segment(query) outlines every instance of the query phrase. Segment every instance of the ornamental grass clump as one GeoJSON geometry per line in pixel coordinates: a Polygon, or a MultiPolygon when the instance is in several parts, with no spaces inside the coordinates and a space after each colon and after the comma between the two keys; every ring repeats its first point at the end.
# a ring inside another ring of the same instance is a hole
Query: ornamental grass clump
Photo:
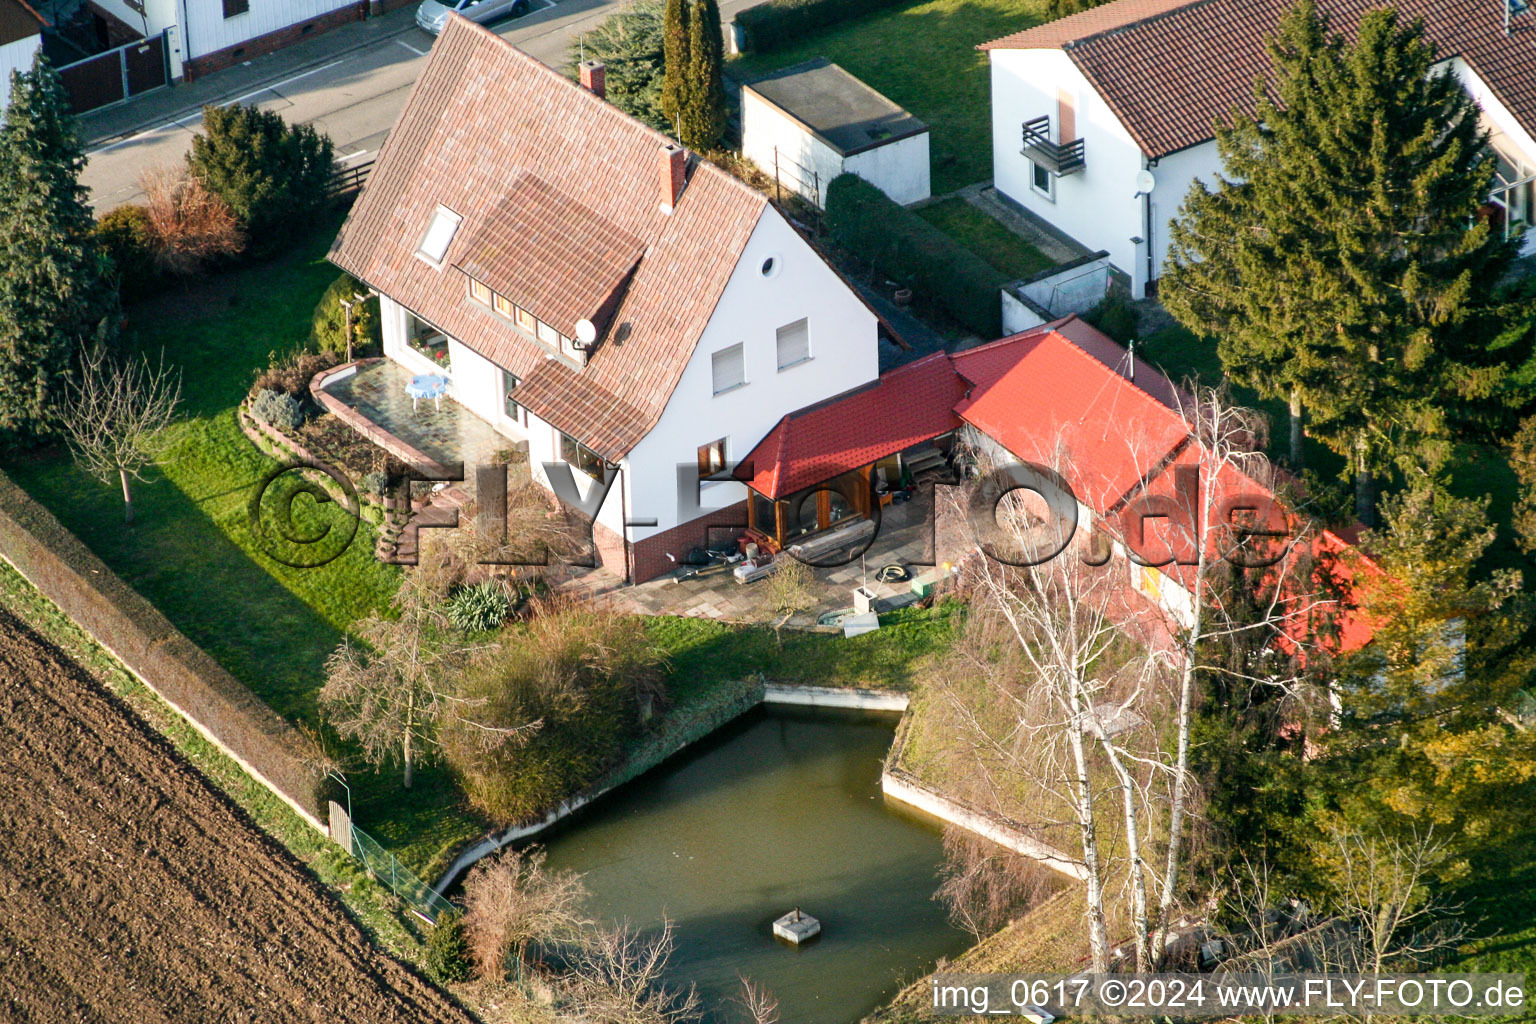
{"type": "Polygon", "coordinates": [[[489,580],[460,588],[449,600],[447,610],[448,619],[458,629],[466,633],[485,632],[500,626],[511,612],[511,603],[504,589],[495,581],[489,580]]]}

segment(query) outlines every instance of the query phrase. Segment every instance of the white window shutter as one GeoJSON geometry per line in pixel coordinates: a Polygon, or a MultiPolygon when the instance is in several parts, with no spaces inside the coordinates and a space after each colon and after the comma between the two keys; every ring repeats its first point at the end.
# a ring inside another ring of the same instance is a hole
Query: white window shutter
{"type": "Polygon", "coordinates": [[[715,352],[712,357],[713,391],[718,394],[745,383],[743,344],[737,344],[715,352]]]}
{"type": "Polygon", "coordinates": [[[810,358],[808,320],[803,318],[797,321],[779,328],[777,332],[777,365],[780,370],[810,358]]]}

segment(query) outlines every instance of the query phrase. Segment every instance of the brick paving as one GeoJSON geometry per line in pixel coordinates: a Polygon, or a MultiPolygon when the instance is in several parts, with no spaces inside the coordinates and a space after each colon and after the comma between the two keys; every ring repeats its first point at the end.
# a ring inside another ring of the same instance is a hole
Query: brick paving
{"type": "MultiPolygon", "coordinates": [[[[773,622],[780,616],[768,606],[768,589],[762,580],[746,584],[739,583],[728,569],[709,576],[680,579],[675,573],[640,585],[627,586],[609,569],[568,570],[564,579],[555,582],[556,589],[600,601],[615,609],[637,614],[703,617],[735,622],[773,622]]],[[[840,566],[813,569],[816,606],[789,619],[789,626],[812,627],[824,613],[853,609],[852,591],[867,579],[869,589],[877,595],[875,610],[883,611],[914,602],[910,581],[887,584],[873,579],[880,568],[897,562],[916,575],[926,570],[932,558],[931,493],[919,490],[909,502],[888,506],[883,512],[881,529],[862,558],[840,566]]]]}

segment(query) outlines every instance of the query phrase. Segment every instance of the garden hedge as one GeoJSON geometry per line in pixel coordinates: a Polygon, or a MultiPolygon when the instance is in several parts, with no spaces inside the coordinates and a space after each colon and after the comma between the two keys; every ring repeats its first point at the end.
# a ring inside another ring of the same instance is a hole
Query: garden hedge
{"type": "Polygon", "coordinates": [[[325,828],[333,785],[326,776],[327,763],[319,747],[271,709],[178,630],[153,605],[124,582],[47,511],[5,475],[0,472],[0,555],[165,701],[280,796],[325,828]]]}
{"type": "Polygon", "coordinates": [[[800,40],[807,34],[831,25],[896,6],[906,0],[771,0],[739,12],[734,20],[746,33],[745,48],[752,52],[766,52],[800,40]]]}
{"type": "Polygon", "coordinates": [[[988,341],[1001,335],[1001,289],[1007,281],[1002,273],[935,227],[889,198],[875,186],[850,173],[835,178],[828,187],[826,202],[826,226],[836,242],[883,273],[925,296],[965,327],[988,341]]]}

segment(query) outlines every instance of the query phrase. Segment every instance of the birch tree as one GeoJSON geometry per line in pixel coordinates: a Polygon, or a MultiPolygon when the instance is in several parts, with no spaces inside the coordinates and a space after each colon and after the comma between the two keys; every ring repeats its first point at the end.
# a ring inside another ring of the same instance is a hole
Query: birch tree
{"type": "MultiPolygon", "coordinates": [[[[1312,598],[1295,578],[1300,559],[1294,524],[1275,529],[1269,466],[1255,449],[1262,438],[1257,415],[1231,406],[1220,391],[1206,389],[1182,398],[1181,414],[1188,432],[1171,463],[1135,430],[1123,431],[1128,454],[1145,476],[1119,503],[1123,511],[1072,536],[1061,524],[1075,517],[1062,501],[996,496],[1011,484],[989,473],[968,499],[978,545],[992,557],[970,559],[962,577],[975,596],[964,657],[981,688],[944,683],[951,713],[987,778],[995,808],[1025,779],[1054,803],[1056,819],[1045,806],[1026,825],[1059,836],[1069,827],[1084,883],[1090,959],[1096,972],[1111,966],[1110,929],[1117,920],[1129,926],[1137,970],[1152,970],[1162,962],[1185,891],[1191,820],[1200,789],[1191,771],[1191,730],[1206,673],[1227,672],[1257,686],[1292,687],[1296,680],[1266,664],[1216,662],[1210,648],[1237,639],[1271,645],[1296,644],[1294,625],[1312,608],[1312,598]],[[1231,561],[1249,561],[1262,584],[1262,600],[1227,603],[1217,579],[1231,561]],[[1130,592],[1136,577],[1161,608],[1130,592]],[[1164,571],[1149,569],[1164,553],[1175,564],[1164,571]]],[[[1069,466],[1072,454],[1066,440],[1058,441],[1053,465],[1069,466]]],[[[1041,494],[1053,485],[1036,478],[1041,494]]]]}
{"type": "Polygon", "coordinates": [[[997,557],[974,559],[964,569],[963,580],[974,596],[962,657],[981,687],[942,683],[946,703],[981,771],[982,800],[1049,842],[1071,837],[1073,858],[1084,883],[1085,928],[1092,971],[1106,973],[1111,967],[1111,930],[1117,893],[1128,893],[1138,968],[1149,969],[1147,835],[1159,813],[1151,790],[1160,765],[1148,731],[1139,728],[1158,689],[1168,681],[1167,663],[1154,638],[1119,620],[1125,578],[1123,565],[1089,564],[1081,547],[1071,547],[1062,522],[1037,492],[995,493],[1013,484],[1049,485],[1017,468],[1001,477],[991,473],[972,496],[969,522],[979,524],[977,541],[997,557]],[[1032,803],[1019,797],[1033,790],[1044,797],[1032,803]]]}

